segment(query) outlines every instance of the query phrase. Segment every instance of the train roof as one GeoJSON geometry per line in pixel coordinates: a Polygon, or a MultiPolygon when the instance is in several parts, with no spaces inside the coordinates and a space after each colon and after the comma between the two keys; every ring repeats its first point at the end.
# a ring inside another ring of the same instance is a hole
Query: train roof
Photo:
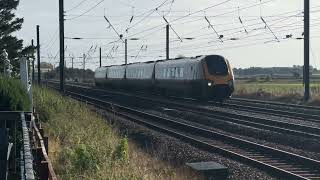
{"type": "MultiPolygon", "coordinates": [[[[163,62],[175,60],[185,59],[186,61],[191,60],[199,60],[199,61],[203,59],[204,57],[209,56],[217,56],[224,57],[220,55],[197,55],[199,56],[189,57],[180,57],[169,59],[170,60],[165,59],[161,59],[153,61],[139,62],[135,62],[127,64],[128,65],[145,64],[155,63],[159,62],[163,62]]],[[[103,66],[99,68],[105,68],[119,66],[126,66],[126,64],[120,64],[122,65],[117,65],[103,66]]]]}

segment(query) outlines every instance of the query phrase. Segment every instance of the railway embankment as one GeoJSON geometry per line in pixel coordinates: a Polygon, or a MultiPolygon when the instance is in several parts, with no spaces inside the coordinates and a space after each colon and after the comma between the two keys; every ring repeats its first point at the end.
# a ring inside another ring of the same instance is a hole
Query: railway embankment
{"type": "Polygon", "coordinates": [[[94,112],[84,104],[67,97],[62,96],[56,92],[45,88],[34,88],[34,103],[35,107],[40,114],[40,118],[48,131],[49,141],[49,156],[59,179],[103,179],[107,177],[111,179],[196,179],[201,177],[201,176],[187,170],[184,166],[180,166],[160,159],[159,157],[147,152],[137,144],[133,143],[130,138],[131,134],[127,136],[113,124],[111,120],[107,121],[103,118],[103,114],[94,112]]]}

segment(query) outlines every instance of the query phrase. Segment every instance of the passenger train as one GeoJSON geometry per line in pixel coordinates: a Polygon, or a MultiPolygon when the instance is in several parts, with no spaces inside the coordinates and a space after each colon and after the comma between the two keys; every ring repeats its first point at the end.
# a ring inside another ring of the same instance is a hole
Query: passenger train
{"type": "Polygon", "coordinates": [[[107,87],[131,89],[139,89],[154,92],[159,92],[165,95],[176,95],[201,99],[209,99],[221,101],[230,97],[234,90],[234,78],[233,71],[228,60],[222,56],[218,55],[207,55],[205,56],[199,56],[188,58],[179,58],[167,60],[161,60],[139,63],[135,63],[124,65],[119,65],[100,67],[95,70],[95,83],[97,87],[107,87]]]}

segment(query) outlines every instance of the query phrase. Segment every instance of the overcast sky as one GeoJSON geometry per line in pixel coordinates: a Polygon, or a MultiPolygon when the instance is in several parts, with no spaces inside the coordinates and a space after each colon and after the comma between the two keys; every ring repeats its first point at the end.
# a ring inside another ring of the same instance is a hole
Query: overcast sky
{"type": "MultiPolygon", "coordinates": [[[[83,67],[83,52],[87,55],[85,67],[95,69],[98,65],[98,48],[102,46],[103,56],[103,65],[118,64],[124,63],[124,45],[116,33],[123,34],[123,38],[139,38],[139,40],[128,40],[128,47],[129,62],[146,61],[163,59],[165,55],[165,27],[166,23],[162,16],[168,20],[173,30],[170,30],[170,57],[175,59],[178,55],[193,56],[207,54],[219,54],[228,58],[232,63],[234,67],[244,67],[261,66],[265,67],[303,65],[303,41],[295,38],[302,38],[303,28],[303,0],[260,0],[238,0],[124,0],[65,0],[65,38],[72,38],[79,37],[83,40],[65,40],[67,66],[71,67],[71,57],[74,57],[74,67],[83,67]],[[105,14],[118,33],[112,29],[104,18],[105,14]],[[206,15],[211,25],[205,20],[206,15]],[[292,38],[285,38],[288,34],[292,38]],[[265,24],[260,17],[265,20],[265,24]],[[219,38],[222,34],[223,38],[219,38]]],[[[24,41],[25,45],[29,45],[36,36],[36,24],[40,25],[41,51],[42,61],[50,62],[56,65],[59,61],[58,0],[21,0],[16,14],[25,20],[22,30],[17,33],[24,41]]],[[[311,0],[311,65],[320,68],[320,1],[311,0]]]]}

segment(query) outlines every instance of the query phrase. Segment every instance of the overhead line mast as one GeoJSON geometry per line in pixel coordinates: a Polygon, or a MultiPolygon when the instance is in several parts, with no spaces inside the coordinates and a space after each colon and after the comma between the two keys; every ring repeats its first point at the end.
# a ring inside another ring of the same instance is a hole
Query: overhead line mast
{"type": "Polygon", "coordinates": [[[307,101],[310,99],[310,76],[309,71],[310,61],[310,49],[309,51],[310,45],[310,0],[304,0],[304,74],[304,100],[307,101]]]}
{"type": "Polygon", "coordinates": [[[59,22],[60,46],[60,66],[59,64],[60,72],[60,91],[63,92],[64,92],[64,0],[59,0],[59,22]]]}

